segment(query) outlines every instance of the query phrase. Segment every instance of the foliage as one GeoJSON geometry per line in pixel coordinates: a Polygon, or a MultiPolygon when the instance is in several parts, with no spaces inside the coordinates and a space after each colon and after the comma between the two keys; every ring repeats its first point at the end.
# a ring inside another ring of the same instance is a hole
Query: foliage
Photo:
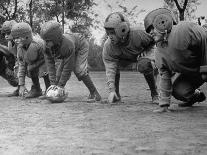
{"type": "Polygon", "coordinates": [[[196,18],[194,14],[197,9],[197,6],[201,4],[200,3],[199,0],[179,0],[181,1],[175,0],[164,0],[165,2],[164,7],[169,8],[171,10],[172,10],[176,17],[178,21],[185,20],[189,20],[194,19],[196,18]]]}
{"type": "Polygon", "coordinates": [[[67,0],[66,3],[66,11],[65,16],[69,19],[73,21],[73,25],[69,26],[72,32],[77,32],[85,34],[86,37],[90,37],[91,35],[90,31],[88,30],[94,25],[92,24],[93,20],[89,15],[88,13],[93,13],[91,12],[90,12],[90,8],[94,5],[96,5],[97,4],[92,1],[94,0],[67,0]]]}
{"type": "Polygon", "coordinates": [[[96,44],[95,43],[94,41],[96,40],[93,38],[91,38],[89,42],[90,47],[89,50],[88,63],[90,67],[90,70],[104,70],[104,64],[102,58],[102,52],[103,48],[100,46],[96,44]]]}
{"type": "Polygon", "coordinates": [[[119,10],[119,11],[124,13],[128,18],[131,24],[131,25],[135,25],[140,24],[140,21],[136,20],[139,19],[140,14],[145,12],[145,9],[142,8],[142,6],[139,6],[135,3],[138,1],[134,0],[132,0],[130,1],[134,4],[132,8],[129,4],[129,1],[125,0],[118,0],[114,1],[108,0],[104,0],[107,4],[108,9],[109,7],[110,12],[113,12],[119,10]],[[114,4],[112,8],[112,3],[114,4]]]}

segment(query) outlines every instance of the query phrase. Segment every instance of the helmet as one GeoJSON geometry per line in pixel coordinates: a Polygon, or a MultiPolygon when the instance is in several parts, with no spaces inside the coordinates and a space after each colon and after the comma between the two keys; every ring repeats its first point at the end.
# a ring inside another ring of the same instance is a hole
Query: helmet
{"type": "Polygon", "coordinates": [[[1,31],[3,33],[10,33],[13,25],[15,25],[17,22],[15,20],[11,20],[9,21],[5,21],[2,26],[1,31]]]}
{"type": "Polygon", "coordinates": [[[169,9],[163,8],[158,8],[160,9],[156,9],[147,14],[144,20],[144,24],[146,32],[148,33],[150,32],[150,28],[154,27],[153,26],[154,19],[157,18],[155,17],[161,14],[169,15],[172,19],[173,21],[173,25],[176,25],[177,23],[175,19],[174,15],[169,9]]]}
{"type": "Polygon", "coordinates": [[[126,37],[130,29],[130,25],[128,20],[123,14],[119,12],[117,12],[109,14],[105,21],[104,26],[105,29],[114,29],[117,36],[120,38],[126,37]]]}
{"type": "Polygon", "coordinates": [[[20,23],[18,23],[13,26],[11,32],[11,34],[13,38],[17,38],[22,37],[22,38],[27,37],[32,37],[32,31],[31,27],[28,23],[22,22],[20,23]]]}
{"type": "Polygon", "coordinates": [[[45,23],[44,23],[41,28],[40,34],[41,36],[44,40],[48,40],[53,41],[54,44],[57,44],[62,40],[63,32],[61,25],[61,24],[55,21],[49,21],[45,23]]]}
{"type": "Polygon", "coordinates": [[[161,33],[163,33],[170,32],[172,28],[173,22],[172,18],[168,15],[162,14],[157,16],[156,16],[155,20],[154,18],[153,26],[155,29],[156,30],[161,33]]]}

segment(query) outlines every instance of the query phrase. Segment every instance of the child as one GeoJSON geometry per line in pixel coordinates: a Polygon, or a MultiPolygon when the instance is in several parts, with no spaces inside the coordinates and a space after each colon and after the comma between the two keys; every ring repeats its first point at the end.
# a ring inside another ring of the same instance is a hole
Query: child
{"type": "Polygon", "coordinates": [[[152,48],[154,44],[153,38],[143,30],[139,28],[135,27],[130,27],[130,24],[128,20],[122,13],[118,12],[113,13],[109,14],[105,21],[104,26],[107,35],[109,36],[104,45],[103,52],[103,60],[105,65],[106,71],[107,83],[110,91],[108,99],[109,102],[115,102],[120,100],[121,98],[119,91],[120,71],[118,66],[126,66],[136,61],[138,66],[138,71],[143,74],[149,87],[151,91],[152,103],[158,104],[158,95],[156,83],[156,69],[153,65],[153,52],[152,48]]]}
{"type": "Polygon", "coordinates": [[[149,28],[145,27],[152,36],[157,44],[156,63],[159,69],[161,77],[160,82],[160,99],[159,103],[160,107],[156,112],[167,112],[170,105],[171,98],[172,94],[176,99],[183,101],[179,106],[184,107],[191,107],[194,103],[203,101],[206,99],[205,94],[198,89],[202,85],[207,81],[207,35],[204,28],[195,23],[191,22],[181,21],[176,25],[174,25],[174,19],[171,13],[164,11],[161,9],[151,11],[154,12],[146,16],[145,21],[149,23],[144,25],[151,25],[149,28]],[[173,77],[176,73],[175,79],[173,81],[173,77]]]}
{"type": "Polygon", "coordinates": [[[11,34],[17,46],[17,57],[19,65],[18,74],[20,88],[19,91],[20,96],[22,96],[26,98],[33,98],[38,97],[42,95],[42,91],[40,87],[39,78],[39,77],[43,77],[44,79],[46,89],[50,86],[49,79],[44,59],[43,52],[45,50],[45,46],[44,42],[41,38],[37,36],[33,36],[32,31],[30,25],[24,22],[20,23],[18,23],[13,26],[11,32],[11,34]],[[31,78],[32,82],[31,90],[27,93],[25,94],[26,89],[25,84],[25,78],[26,74],[31,78]]]}
{"type": "Polygon", "coordinates": [[[90,92],[89,99],[93,99],[96,101],[100,101],[101,97],[98,92],[91,79],[89,75],[87,62],[89,46],[87,41],[86,40],[82,35],[78,34],[71,34],[67,33],[63,34],[61,25],[58,22],[50,21],[44,24],[41,29],[40,33],[43,39],[45,40],[47,48],[45,52],[44,53],[49,74],[51,85],[52,87],[56,85],[59,89],[61,95],[64,91],[64,88],[71,75],[72,70],[75,74],[79,81],[83,81],[83,82],[89,90],[90,92]],[[59,66],[57,72],[55,69],[55,60],[57,59],[62,62],[59,66]]]}
{"type": "Polygon", "coordinates": [[[19,95],[19,90],[17,74],[14,69],[16,65],[16,55],[17,51],[16,46],[12,38],[11,34],[11,30],[12,26],[16,24],[17,23],[15,20],[11,20],[9,21],[5,21],[2,26],[1,31],[1,32],[5,37],[6,41],[8,42],[8,46],[5,46],[0,44],[0,48],[2,53],[1,54],[1,71],[1,76],[8,81],[11,85],[15,87],[17,86],[17,89],[12,93],[8,95],[8,97],[17,96],[19,95]]]}

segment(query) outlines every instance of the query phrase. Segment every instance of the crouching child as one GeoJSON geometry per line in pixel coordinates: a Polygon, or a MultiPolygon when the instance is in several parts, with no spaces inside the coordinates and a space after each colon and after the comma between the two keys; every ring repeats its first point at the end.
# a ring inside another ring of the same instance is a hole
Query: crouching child
{"type": "Polygon", "coordinates": [[[91,99],[97,101],[101,100],[101,96],[100,96],[89,75],[87,61],[88,55],[89,45],[85,38],[80,34],[73,33],[71,34],[67,33],[63,34],[62,28],[60,24],[58,22],[50,21],[44,24],[41,29],[40,33],[42,38],[45,40],[46,44],[46,49],[44,53],[45,58],[48,69],[51,86],[49,89],[57,89],[58,87],[59,92],[59,96],[63,95],[65,91],[65,89],[64,88],[71,75],[72,70],[75,74],[79,81],[83,81],[83,82],[88,89],[90,93],[89,97],[90,101],[91,99]],[[55,65],[56,60],[60,61],[59,67],[58,68],[56,72],[55,65]]]}
{"type": "Polygon", "coordinates": [[[17,57],[19,65],[18,74],[20,88],[19,91],[19,95],[26,98],[34,98],[38,97],[42,95],[42,90],[40,86],[39,77],[42,77],[44,80],[46,90],[50,85],[49,78],[47,72],[47,68],[45,64],[43,53],[44,49],[45,51],[45,46],[44,42],[40,37],[33,35],[32,30],[29,24],[22,22],[23,23],[18,23],[13,26],[11,32],[11,34],[17,46],[17,57]],[[25,84],[25,80],[26,74],[30,79],[31,77],[32,83],[31,90],[27,93],[26,94],[27,90],[25,84]]]}

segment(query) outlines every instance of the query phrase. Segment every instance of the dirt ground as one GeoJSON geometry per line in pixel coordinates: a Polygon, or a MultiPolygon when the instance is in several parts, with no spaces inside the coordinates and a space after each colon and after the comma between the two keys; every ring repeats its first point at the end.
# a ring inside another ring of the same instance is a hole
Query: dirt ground
{"type": "MultiPolygon", "coordinates": [[[[151,105],[150,93],[142,75],[135,72],[121,72],[121,88],[122,102],[112,105],[100,103],[87,103],[88,91],[81,81],[80,83],[73,75],[71,80],[67,84],[66,89],[70,95],[64,103],[54,104],[36,99],[28,100],[23,100],[20,98],[11,98],[5,97],[6,93],[12,92],[14,88],[10,87],[5,80],[0,79],[1,83],[0,92],[0,155],[207,155],[207,106],[206,102],[198,104],[191,108],[177,108],[178,101],[173,100],[172,108],[176,111],[162,114],[152,112],[158,105],[151,105]]],[[[104,100],[107,98],[107,94],[105,80],[105,72],[93,72],[91,75],[104,100]]],[[[207,86],[202,87],[206,94],[207,86]]],[[[31,86],[28,83],[28,88],[31,86]]]]}

